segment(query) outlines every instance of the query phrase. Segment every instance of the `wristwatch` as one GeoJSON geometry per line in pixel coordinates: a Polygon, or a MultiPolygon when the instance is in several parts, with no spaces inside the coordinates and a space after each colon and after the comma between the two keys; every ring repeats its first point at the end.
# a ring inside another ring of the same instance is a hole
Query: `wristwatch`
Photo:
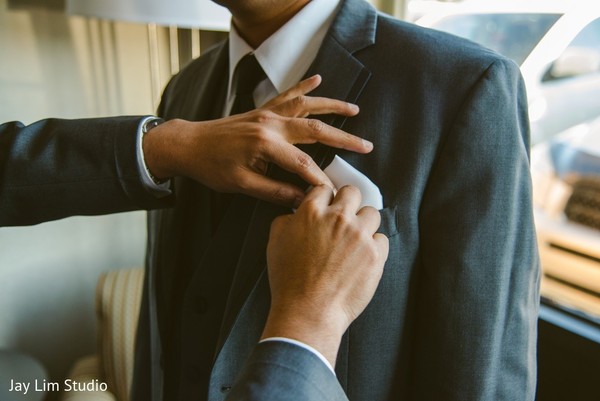
{"type": "MultiPolygon", "coordinates": [[[[151,117],[146,120],[142,125],[141,130],[143,135],[144,135],[154,128],[161,124],[165,122],[165,120],[161,118],[157,117],[151,117]]],[[[153,175],[144,162],[148,175],[156,185],[161,185],[168,181],[168,179],[159,179],[153,175]]]]}
{"type": "Polygon", "coordinates": [[[142,128],[142,133],[145,134],[151,130],[152,129],[165,122],[165,120],[161,118],[157,117],[153,117],[149,118],[143,123],[142,128]]]}

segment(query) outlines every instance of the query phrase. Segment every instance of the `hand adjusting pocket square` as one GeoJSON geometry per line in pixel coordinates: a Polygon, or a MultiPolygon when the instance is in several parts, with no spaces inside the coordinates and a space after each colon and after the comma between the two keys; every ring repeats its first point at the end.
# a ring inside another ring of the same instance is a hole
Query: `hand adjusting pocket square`
{"type": "Polygon", "coordinates": [[[341,188],[345,185],[352,185],[358,188],[362,195],[361,207],[370,206],[378,210],[383,209],[383,199],[379,189],[369,178],[348,163],[340,157],[336,155],[331,163],[323,170],[337,188],[341,188]]]}

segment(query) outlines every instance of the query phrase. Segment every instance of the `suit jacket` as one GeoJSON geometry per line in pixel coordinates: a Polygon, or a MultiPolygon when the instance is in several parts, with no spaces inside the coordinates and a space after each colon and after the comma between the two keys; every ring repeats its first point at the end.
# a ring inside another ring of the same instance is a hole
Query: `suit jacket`
{"type": "MultiPolygon", "coordinates": [[[[371,303],[345,334],[336,363],[337,378],[350,400],[443,400],[448,401],[533,400],[535,387],[539,266],[535,240],[528,159],[529,137],[526,96],[518,67],[506,58],[462,39],[380,15],[363,0],[345,0],[307,75],[322,74],[323,84],[312,94],[346,100],[360,105],[360,115],[350,118],[328,116],[323,120],[374,142],[374,151],[365,156],[337,150],[344,159],[371,178],[383,193],[384,205],[380,230],[389,237],[390,251],[382,279],[371,303]]],[[[265,251],[271,220],[289,210],[237,196],[219,221],[219,197],[207,189],[184,180],[177,183],[177,208],[153,213],[149,219],[148,281],[140,320],[134,391],[135,400],[184,399],[223,400],[261,333],[270,303],[265,266],[265,251]]],[[[207,52],[172,80],[165,91],[159,112],[166,118],[206,119],[218,116],[223,106],[227,77],[227,42],[207,52]]],[[[318,144],[305,148],[322,167],[327,164],[335,152],[318,144]]],[[[272,168],[271,175],[291,180],[286,174],[272,168]]],[[[282,399],[298,399],[298,395],[289,392],[282,399]]]]}
{"type": "Polygon", "coordinates": [[[145,189],[140,177],[136,157],[136,134],[141,117],[120,117],[107,119],[88,119],[70,120],[52,119],[42,120],[27,126],[19,122],[0,124],[0,226],[28,225],[75,215],[94,215],[167,206],[170,202],[169,198],[157,199],[145,189]]]}

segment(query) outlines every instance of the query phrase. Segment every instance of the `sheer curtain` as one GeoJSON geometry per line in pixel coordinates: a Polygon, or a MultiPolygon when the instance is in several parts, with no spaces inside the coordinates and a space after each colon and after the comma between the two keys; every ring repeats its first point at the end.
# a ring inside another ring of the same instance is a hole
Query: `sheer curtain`
{"type": "Polygon", "coordinates": [[[406,9],[407,5],[410,0],[370,0],[371,3],[378,9],[383,12],[394,16],[401,19],[405,17],[406,13],[406,9]]]}

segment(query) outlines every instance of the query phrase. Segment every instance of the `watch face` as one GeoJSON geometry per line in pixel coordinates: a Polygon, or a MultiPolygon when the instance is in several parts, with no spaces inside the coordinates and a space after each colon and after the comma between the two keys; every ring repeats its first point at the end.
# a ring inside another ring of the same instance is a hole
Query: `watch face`
{"type": "Polygon", "coordinates": [[[161,124],[165,121],[164,120],[160,118],[153,118],[148,120],[147,120],[143,126],[142,131],[144,134],[148,132],[152,129],[161,124]]]}

